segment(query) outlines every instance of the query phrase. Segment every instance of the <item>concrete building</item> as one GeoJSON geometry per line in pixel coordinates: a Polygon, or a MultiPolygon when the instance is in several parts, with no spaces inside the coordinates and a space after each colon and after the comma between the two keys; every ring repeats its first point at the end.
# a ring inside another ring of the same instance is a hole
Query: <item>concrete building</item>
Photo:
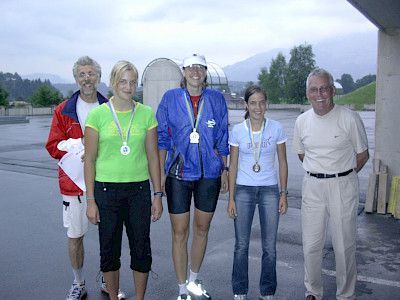
{"type": "Polygon", "coordinates": [[[378,28],[378,48],[377,67],[376,104],[375,145],[374,158],[380,160],[384,165],[388,166],[388,190],[390,187],[391,177],[400,175],[400,137],[399,133],[400,123],[400,84],[400,0],[347,0],[378,28]]]}

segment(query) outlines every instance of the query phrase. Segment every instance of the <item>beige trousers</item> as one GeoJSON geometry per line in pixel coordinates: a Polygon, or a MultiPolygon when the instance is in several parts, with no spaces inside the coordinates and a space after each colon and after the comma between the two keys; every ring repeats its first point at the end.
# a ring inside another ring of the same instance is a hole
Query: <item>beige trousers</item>
{"type": "Polygon", "coordinates": [[[304,281],[306,289],[306,295],[313,295],[319,300],[323,298],[322,273],[322,263],[323,249],[326,238],[328,222],[329,223],[335,257],[336,269],[336,281],[337,287],[336,298],[340,300],[355,299],[355,287],[357,274],[355,254],[356,250],[357,213],[359,201],[359,185],[357,173],[353,172],[346,176],[326,179],[321,179],[309,176],[307,173],[303,179],[302,194],[302,206],[301,210],[302,218],[302,232],[305,274],[304,281]]]}

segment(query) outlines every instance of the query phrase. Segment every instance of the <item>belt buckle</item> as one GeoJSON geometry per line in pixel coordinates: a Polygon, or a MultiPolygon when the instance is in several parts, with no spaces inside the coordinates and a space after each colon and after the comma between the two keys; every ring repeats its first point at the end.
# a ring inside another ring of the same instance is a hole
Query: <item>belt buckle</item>
{"type": "Polygon", "coordinates": [[[320,179],[321,178],[325,178],[325,174],[318,173],[317,172],[316,177],[320,179]]]}

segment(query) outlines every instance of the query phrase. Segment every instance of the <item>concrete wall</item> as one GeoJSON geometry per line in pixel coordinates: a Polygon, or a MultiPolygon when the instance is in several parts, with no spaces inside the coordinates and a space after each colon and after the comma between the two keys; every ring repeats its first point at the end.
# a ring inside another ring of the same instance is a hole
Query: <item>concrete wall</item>
{"type": "Polygon", "coordinates": [[[25,116],[44,115],[52,115],[54,112],[55,106],[50,107],[46,107],[34,108],[30,105],[26,105],[25,107],[12,108],[8,108],[0,107],[0,116],[25,116]]]}
{"type": "Polygon", "coordinates": [[[378,34],[378,67],[377,74],[376,97],[375,146],[374,158],[381,160],[382,163],[388,166],[389,180],[389,188],[392,176],[396,176],[400,175],[400,137],[399,133],[400,125],[400,41],[400,29],[388,30],[384,32],[380,30],[378,34]]]}
{"type": "Polygon", "coordinates": [[[181,71],[177,64],[173,61],[166,59],[160,59],[147,66],[143,79],[143,104],[147,105],[151,107],[155,113],[164,93],[168,90],[179,87],[181,80],[183,76],[181,71]]]}

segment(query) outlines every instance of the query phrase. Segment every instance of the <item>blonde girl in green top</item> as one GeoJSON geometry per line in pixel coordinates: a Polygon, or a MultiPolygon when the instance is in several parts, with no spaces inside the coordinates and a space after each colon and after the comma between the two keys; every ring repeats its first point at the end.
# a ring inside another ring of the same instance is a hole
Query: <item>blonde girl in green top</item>
{"type": "Polygon", "coordinates": [[[88,203],[87,215],[91,223],[99,226],[100,253],[101,259],[100,267],[107,285],[110,299],[118,299],[121,246],[123,227],[125,225],[130,247],[131,259],[136,296],[137,300],[144,298],[148,276],[152,261],[150,245],[150,219],[154,222],[160,218],[163,210],[161,199],[160,168],[157,147],[157,121],[153,112],[150,107],[143,105],[132,100],[137,86],[138,72],[134,65],[127,61],[120,61],[113,67],[110,78],[110,85],[114,92],[114,96],[108,102],[92,110],[86,121],[85,140],[85,165],[84,169],[88,203]],[[151,201],[149,176],[152,182],[155,193],[153,202],[151,201]]]}

